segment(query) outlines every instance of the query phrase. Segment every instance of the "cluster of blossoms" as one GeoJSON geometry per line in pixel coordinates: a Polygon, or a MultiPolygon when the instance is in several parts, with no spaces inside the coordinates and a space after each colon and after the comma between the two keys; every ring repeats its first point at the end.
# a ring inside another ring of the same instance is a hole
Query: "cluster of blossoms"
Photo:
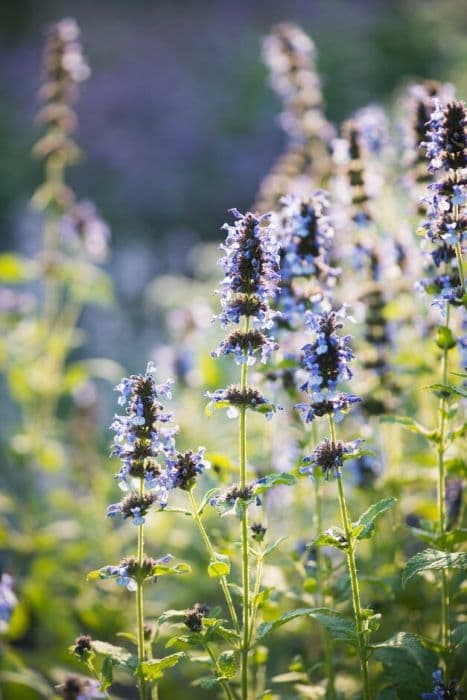
{"type": "Polygon", "coordinates": [[[161,384],[156,384],[153,375],[155,368],[153,363],[149,363],[145,375],[133,375],[129,378],[124,378],[115,389],[121,393],[118,402],[121,406],[126,406],[126,415],[117,415],[111,427],[115,434],[112,454],[122,460],[122,465],[116,476],[121,489],[128,493],[121,502],[109,506],[107,513],[112,516],[120,512],[125,517],[131,517],[136,525],[144,524],[144,518],[150,506],[157,500],[162,507],[167,503],[168,490],[172,487],[171,466],[176,457],[175,442],[174,436],[178,428],[168,426],[173,415],[165,410],[159,399],[171,397],[171,381],[161,384]],[[143,480],[144,492],[130,490],[135,479],[143,480]]]}
{"type": "Polygon", "coordinates": [[[100,682],[97,680],[87,678],[75,675],[68,675],[61,687],[61,690],[63,700],[93,700],[108,697],[100,691],[100,682]]]}
{"type": "Polygon", "coordinates": [[[281,222],[281,286],[280,307],[282,314],[281,323],[286,322],[289,328],[295,329],[300,325],[304,312],[325,298],[329,290],[334,284],[339,271],[330,265],[330,255],[334,234],[329,218],[329,196],[324,190],[318,190],[308,197],[299,197],[290,195],[282,199],[283,208],[278,216],[281,222]]]}
{"type": "Polygon", "coordinates": [[[68,244],[73,251],[83,251],[87,258],[98,263],[104,262],[108,255],[110,235],[110,231],[108,226],[99,215],[93,203],[89,201],[83,201],[75,204],[62,218],[61,223],[61,230],[64,241],[68,244]]]}
{"type": "Polygon", "coordinates": [[[434,303],[444,309],[447,304],[458,306],[462,304],[464,299],[464,289],[462,283],[461,261],[467,223],[466,203],[467,199],[467,116],[465,104],[461,102],[451,102],[443,107],[439,101],[435,100],[435,108],[428,123],[428,140],[422,144],[430,161],[429,166],[430,172],[442,171],[442,175],[428,186],[428,194],[424,199],[427,209],[428,218],[422,226],[431,272],[431,276],[421,281],[421,287],[428,293],[434,295],[434,303]]]}
{"type": "Polygon", "coordinates": [[[281,23],[274,28],[272,33],[264,41],[263,56],[270,73],[270,84],[283,102],[283,111],[280,116],[280,124],[289,139],[287,150],[280,157],[262,183],[258,197],[257,206],[260,211],[268,210],[277,206],[282,196],[291,192],[309,192],[311,182],[319,182],[330,173],[329,141],[334,137],[334,128],[327,120],[324,114],[320,80],[315,67],[315,46],[309,37],[296,25],[289,23],[281,23]]]}
{"type": "Polygon", "coordinates": [[[7,631],[12,614],[18,602],[15,594],[13,590],[14,579],[11,575],[4,573],[0,579],[0,633],[7,631]]]}
{"type": "Polygon", "coordinates": [[[209,615],[210,610],[208,606],[204,604],[196,603],[191,609],[187,610],[185,618],[184,623],[189,630],[196,633],[201,631],[203,626],[203,619],[209,615]]]}
{"type": "MultiPolygon", "coordinates": [[[[48,168],[57,169],[76,161],[79,151],[71,136],[76,128],[77,122],[73,107],[78,95],[78,84],[88,78],[90,70],[83,56],[79,39],[80,31],[75,19],[64,19],[51,27],[44,51],[44,83],[40,91],[39,97],[46,104],[37,117],[45,127],[45,133],[34,147],[34,154],[45,160],[48,168]]],[[[36,203],[42,206],[52,206],[61,211],[66,210],[73,202],[73,193],[57,178],[53,178],[39,189],[35,196],[36,203]]]]}
{"type": "MultiPolygon", "coordinates": [[[[347,317],[346,308],[337,311],[328,311],[314,314],[310,312],[306,315],[306,324],[313,333],[312,341],[302,348],[301,368],[305,372],[306,377],[300,388],[309,394],[309,401],[295,405],[305,423],[310,422],[316,418],[328,415],[336,421],[340,420],[353,404],[358,403],[361,399],[354,394],[337,392],[337,384],[351,379],[352,373],[349,364],[354,355],[349,345],[350,335],[343,336],[338,333],[343,327],[343,319],[347,317]]],[[[302,468],[302,472],[311,474],[315,468],[320,468],[327,479],[331,473],[335,477],[340,477],[343,461],[356,455],[360,440],[347,443],[325,439],[317,447],[312,455],[304,460],[306,466],[302,468]]]]}
{"type": "Polygon", "coordinates": [[[456,681],[452,681],[448,684],[444,683],[442,671],[439,669],[432,674],[434,684],[433,691],[428,693],[423,693],[421,697],[425,700],[453,700],[460,699],[461,695],[456,681]]]}
{"type": "MultiPolygon", "coordinates": [[[[271,228],[267,223],[270,215],[259,216],[249,212],[243,215],[235,209],[231,210],[236,219],[234,225],[225,224],[223,228],[227,230],[226,242],[221,247],[225,254],[220,261],[225,273],[220,292],[222,311],[217,317],[224,328],[231,324],[238,324],[243,320],[244,324],[243,328],[230,333],[212,354],[213,358],[223,355],[233,354],[236,363],[240,365],[253,365],[259,354],[262,361],[266,362],[272,352],[278,348],[277,343],[268,333],[278,313],[271,308],[270,303],[276,296],[280,279],[279,268],[280,264],[279,243],[271,228]]],[[[208,395],[212,404],[223,404],[237,407],[242,405],[255,409],[261,405],[267,405],[267,401],[258,392],[248,393],[248,388],[244,391],[239,387],[232,386],[208,395]]]]}
{"type": "Polygon", "coordinates": [[[134,557],[124,558],[117,566],[109,565],[102,570],[102,578],[115,578],[118,585],[125,587],[130,591],[137,591],[137,580],[146,580],[151,579],[154,584],[157,580],[157,576],[153,576],[154,568],[158,565],[163,565],[168,564],[173,557],[169,554],[157,560],[145,556],[140,566],[134,557]]]}

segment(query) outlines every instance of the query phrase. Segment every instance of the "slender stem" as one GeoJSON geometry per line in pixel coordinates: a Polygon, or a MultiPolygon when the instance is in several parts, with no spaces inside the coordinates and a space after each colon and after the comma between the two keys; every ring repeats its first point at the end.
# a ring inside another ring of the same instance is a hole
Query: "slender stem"
{"type": "MultiPolygon", "coordinates": [[[[143,597],[143,582],[141,578],[141,574],[144,554],[144,535],[143,530],[144,524],[138,525],[138,572],[136,596],[137,612],[138,648],[138,661],[140,665],[145,659],[144,622],[143,597]]],[[[140,700],[147,700],[147,688],[142,673],[140,673],[139,682],[140,700]]],[[[144,479],[141,477],[139,491],[141,497],[144,493],[144,479]]]]}
{"type": "MultiPolygon", "coordinates": [[[[347,544],[345,551],[346,553],[350,577],[358,646],[362,676],[363,690],[363,696],[364,700],[371,700],[367,658],[367,646],[363,624],[363,619],[359,588],[351,523],[348,513],[343,489],[342,478],[338,477],[337,479],[340,511],[342,523],[345,533],[347,544]]],[[[331,440],[334,445],[336,442],[336,434],[334,421],[331,415],[329,417],[330,422],[331,440]]]]}
{"type": "MultiPolygon", "coordinates": [[[[438,531],[441,538],[443,537],[446,531],[445,492],[446,487],[445,483],[446,479],[445,468],[445,454],[446,400],[442,395],[439,402],[439,434],[438,457],[438,485],[437,489],[438,531]]],[[[446,571],[442,569],[441,576],[441,642],[446,651],[449,646],[449,600],[448,581],[446,571]]],[[[447,381],[448,349],[444,347],[442,356],[441,365],[442,384],[445,385],[447,381]]],[[[446,326],[449,327],[449,305],[446,303],[446,326]]]]}
{"type": "MultiPolygon", "coordinates": [[[[223,675],[222,671],[220,667],[213,651],[208,643],[206,643],[205,647],[212,661],[218,677],[222,677],[223,675]]],[[[229,685],[227,681],[223,680],[221,683],[223,689],[228,700],[234,700],[234,696],[229,685]]]]}
{"type": "Polygon", "coordinates": [[[257,562],[257,566],[255,583],[253,593],[253,604],[252,608],[250,621],[249,626],[250,630],[249,633],[248,646],[251,645],[254,629],[258,608],[257,598],[260,591],[263,567],[263,556],[259,555],[257,562]]]}
{"type": "MultiPolygon", "coordinates": [[[[332,642],[326,629],[322,628],[323,647],[324,653],[325,674],[327,679],[326,697],[330,700],[336,700],[332,651],[332,642]]],[[[321,535],[323,526],[322,513],[322,502],[320,485],[318,479],[314,478],[314,485],[315,507],[315,530],[317,538],[321,535]]],[[[324,567],[324,562],[323,553],[321,547],[317,547],[316,558],[317,556],[317,571],[316,575],[317,591],[317,600],[319,605],[324,606],[325,602],[325,598],[323,590],[323,583],[322,574],[324,567]]],[[[312,424],[312,429],[313,447],[316,447],[318,440],[318,433],[315,420],[312,424]]]]}
{"type": "MultiPolygon", "coordinates": [[[[241,528],[242,570],[243,606],[243,628],[242,659],[241,668],[242,700],[248,700],[248,662],[249,642],[250,638],[249,631],[250,606],[249,581],[248,533],[248,511],[246,503],[242,513],[241,528]]],[[[245,490],[247,483],[247,453],[246,430],[246,406],[242,406],[240,412],[239,450],[240,454],[240,488],[245,490]]],[[[246,362],[242,365],[241,374],[241,390],[242,394],[246,391],[247,385],[247,376],[248,368],[246,362]]]]}
{"type": "MultiPolygon", "coordinates": [[[[210,557],[213,562],[216,558],[216,555],[208,534],[203,524],[200,516],[198,512],[198,507],[192,489],[188,493],[192,510],[193,518],[197,526],[208,551],[210,557]]],[[[219,580],[229,611],[235,631],[240,635],[240,628],[231,593],[228,586],[228,582],[226,576],[220,576],[219,580]]]]}

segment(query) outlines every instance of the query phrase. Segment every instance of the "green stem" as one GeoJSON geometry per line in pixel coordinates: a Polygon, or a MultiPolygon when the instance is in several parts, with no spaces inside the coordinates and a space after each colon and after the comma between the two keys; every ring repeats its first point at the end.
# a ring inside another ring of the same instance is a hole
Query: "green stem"
{"type": "MultiPolygon", "coordinates": [[[[250,608],[249,591],[248,522],[248,509],[246,503],[242,511],[241,527],[242,569],[243,607],[243,637],[241,661],[241,670],[242,700],[248,700],[248,673],[249,631],[250,608]]],[[[246,432],[246,406],[242,406],[240,410],[240,423],[239,440],[240,462],[240,488],[245,490],[247,483],[247,455],[246,432]]],[[[242,365],[241,376],[241,390],[242,394],[246,391],[247,385],[247,375],[248,369],[246,363],[242,365]]]]}
{"type": "MultiPolygon", "coordinates": [[[[143,530],[144,524],[138,525],[138,571],[136,597],[137,613],[138,647],[138,661],[140,665],[145,659],[144,622],[143,597],[143,583],[141,575],[144,553],[144,535],[143,530]]],[[[147,700],[147,688],[142,674],[140,671],[139,681],[140,700],[147,700]]],[[[144,479],[141,477],[139,491],[141,497],[144,493],[144,479]]]]}
{"type": "MultiPolygon", "coordinates": [[[[439,436],[438,459],[438,485],[437,490],[438,530],[440,537],[444,537],[446,530],[445,497],[446,482],[445,463],[445,448],[446,406],[446,401],[444,397],[441,397],[439,403],[439,436]]],[[[448,581],[446,571],[442,569],[441,576],[441,643],[446,651],[449,646],[449,600],[448,581]]],[[[442,384],[445,385],[447,381],[448,349],[444,347],[443,351],[441,364],[442,384]]],[[[449,305],[446,303],[446,326],[449,327],[449,305]]]]}
{"type": "MultiPolygon", "coordinates": [[[[198,507],[192,489],[188,493],[192,510],[193,518],[197,526],[208,551],[211,561],[216,561],[216,555],[208,534],[203,524],[200,516],[198,512],[198,507]]],[[[219,581],[228,607],[232,622],[236,632],[240,635],[240,628],[232,597],[228,586],[228,582],[226,576],[220,576],[219,581]]]]}
{"type": "Polygon", "coordinates": [[[253,593],[253,604],[249,626],[250,630],[249,633],[248,646],[250,646],[252,641],[258,608],[257,600],[260,590],[262,576],[263,566],[263,555],[261,554],[258,558],[257,563],[256,578],[253,593]]]}
{"type": "MultiPolygon", "coordinates": [[[[332,654],[332,642],[326,629],[322,628],[323,648],[324,652],[325,674],[327,681],[326,695],[329,700],[336,700],[334,673],[332,654]]],[[[314,482],[315,510],[315,530],[317,538],[321,535],[323,527],[321,491],[319,481],[315,477],[314,482]]],[[[323,590],[323,586],[322,571],[325,569],[323,564],[324,560],[321,547],[317,547],[317,573],[316,577],[317,587],[317,600],[319,605],[325,606],[325,598],[323,590]]],[[[314,421],[312,427],[313,447],[316,447],[318,440],[317,427],[314,421]]]]}
{"type": "MultiPolygon", "coordinates": [[[[205,647],[213,663],[216,673],[218,677],[222,677],[223,675],[222,671],[214,654],[209,644],[205,642],[205,647]]],[[[234,700],[234,696],[230,687],[227,681],[223,680],[221,684],[225,694],[228,700],[234,700]]]]}
{"type": "MultiPolygon", "coordinates": [[[[342,477],[337,478],[340,511],[342,523],[345,533],[347,544],[345,551],[346,553],[351,584],[353,606],[356,626],[358,649],[361,668],[364,700],[371,700],[369,681],[366,638],[363,626],[363,619],[359,588],[351,523],[348,513],[345,499],[342,481],[342,477]]],[[[334,421],[331,415],[329,417],[332,443],[336,445],[336,434],[334,421]]]]}

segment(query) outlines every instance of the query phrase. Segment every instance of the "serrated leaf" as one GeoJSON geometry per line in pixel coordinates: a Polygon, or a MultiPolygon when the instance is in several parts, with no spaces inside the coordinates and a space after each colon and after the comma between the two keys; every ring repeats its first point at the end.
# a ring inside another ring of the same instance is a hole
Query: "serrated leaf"
{"type": "Polygon", "coordinates": [[[170,638],[166,643],[166,648],[178,647],[184,649],[189,649],[195,646],[199,643],[199,638],[194,634],[192,635],[181,635],[170,638]]]}
{"type": "Polygon", "coordinates": [[[432,690],[432,671],[437,668],[438,660],[438,655],[426,647],[417,635],[401,632],[385,642],[376,645],[375,658],[384,665],[384,678],[388,681],[397,689],[399,700],[411,700],[421,696],[422,692],[432,690]]]}
{"type": "Polygon", "coordinates": [[[114,664],[126,666],[133,656],[129,651],[122,647],[119,647],[109,643],[98,640],[92,640],[92,648],[96,653],[104,655],[110,658],[114,664]]]}
{"type": "Polygon", "coordinates": [[[374,532],[374,525],[375,521],[391,508],[396,503],[397,499],[391,497],[383,499],[369,507],[366,512],[361,515],[357,522],[352,525],[354,529],[353,533],[359,541],[371,537],[374,532]]]}
{"type": "Polygon", "coordinates": [[[182,651],[167,656],[161,659],[153,659],[141,663],[139,668],[144,679],[148,681],[153,681],[158,680],[163,677],[165,670],[174,666],[182,659],[185,657],[185,653],[182,651]]]}
{"type": "Polygon", "coordinates": [[[334,640],[348,643],[353,645],[357,645],[354,622],[346,618],[340,613],[329,608],[317,608],[310,611],[310,616],[323,626],[334,640]]]}
{"type": "Polygon", "coordinates": [[[449,553],[438,550],[428,549],[417,554],[408,561],[402,575],[402,581],[403,587],[415,575],[426,570],[439,570],[451,568],[462,569],[467,569],[467,552],[449,553]]]}
{"type": "Polygon", "coordinates": [[[290,621],[300,617],[308,616],[314,609],[312,608],[300,608],[287,612],[282,615],[277,619],[271,622],[265,622],[260,625],[257,630],[257,638],[260,639],[273,630],[285,624],[290,621]]]}
{"type": "Polygon", "coordinates": [[[225,678],[230,679],[234,677],[237,673],[239,666],[239,658],[238,653],[231,650],[221,652],[217,660],[219,668],[222,674],[225,678]]]}

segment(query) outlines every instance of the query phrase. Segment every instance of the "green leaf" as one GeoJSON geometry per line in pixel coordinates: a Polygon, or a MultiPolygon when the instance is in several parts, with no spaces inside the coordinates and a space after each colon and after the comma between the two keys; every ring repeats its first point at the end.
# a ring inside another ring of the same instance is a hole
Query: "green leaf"
{"type": "Polygon", "coordinates": [[[402,575],[402,582],[403,586],[415,575],[425,570],[440,570],[450,568],[463,569],[467,569],[467,552],[449,553],[432,549],[428,549],[417,554],[408,561],[402,575]]]}
{"type": "Polygon", "coordinates": [[[214,578],[222,576],[227,576],[230,572],[230,561],[228,556],[222,555],[218,553],[215,553],[216,559],[211,561],[208,567],[208,573],[209,577],[214,578]]]}
{"type": "Polygon", "coordinates": [[[361,515],[357,522],[353,524],[353,535],[359,540],[370,538],[373,534],[375,529],[374,525],[375,521],[391,508],[398,499],[391,497],[383,499],[369,507],[366,512],[361,515]]]}
{"type": "Polygon", "coordinates": [[[100,684],[100,691],[105,692],[111,685],[113,681],[113,664],[112,660],[110,656],[106,656],[103,661],[101,669],[99,676],[100,684]]]}
{"type": "Polygon", "coordinates": [[[448,326],[439,326],[437,329],[435,341],[439,348],[449,350],[456,346],[457,342],[451,330],[448,326]]]}
{"type": "Polygon", "coordinates": [[[345,549],[347,545],[347,542],[344,531],[340,528],[336,527],[332,527],[327,530],[321,535],[317,538],[309,543],[308,547],[310,548],[316,546],[327,546],[334,547],[340,549],[345,549]]]}
{"type": "Polygon", "coordinates": [[[198,686],[205,689],[209,690],[214,688],[220,684],[221,679],[207,676],[199,678],[192,682],[192,686],[198,686]]]}
{"type": "Polygon", "coordinates": [[[93,650],[97,653],[110,658],[114,665],[128,666],[126,665],[129,663],[134,656],[124,648],[113,645],[109,643],[98,640],[93,640],[91,645],[93,650]]]}
{"type": "Polygon", "coordinates": [[[427,386],[426,388],[430,389],[438,398],[443,398],[445,399],[461,397],[463,398],[467,398],[467,392],[464,388],[450,384],[436,383],[427,386]]]}
{"type": "Polygon", "coordinates": [[[310,616],[323,626],[334,640],[349,643],[353,645],[357,644],[354,622],[348,619],[338,612],[328,608],[317,608],[310,611],[310,616]]]}
{"type": "Polygon", "coordinates": [[[423,640],[416,635],[403,632],[397,634],[392,638],[375,646],[375,658],[384,665],[384,679],[390,682],[397,690],[399,700],[411,700],[421,696],[422,692],[430,691],[432,687],[432,671],[438,667],[438,655],[424,645],[423,640]]]}
{"type": "Polygon", "coordinates": [[[198,508],[198,515],[202,515],[203,512],[206,506],[215,495],[219,492],[219,488],[210,488],[204,495],[198,508]]]}
{"type": "Polygon", "coordinates": [[[218,561],[213,561],[209,564],[208,569],[208,573],[209,577],[214,578],[228,575],[230,572],[230,565],[224,562],[217,560],[218,561]]]}
{"type": "Polygon", "coordinates": [[[171,507],[165,506],[158,509],[161,513],[162,511],[166,512],[179,513],[191,517],[192,515],[191,511],[187,509],[180,507],[171,507]]]}
{"type": "Polygon", "coordinates": [[[138,642],[136,635],[132,633],[128,632],[120,632],[116,633],[116,636],[126,639],[136,646],[137,646],[138,642]]]}
{"type": "Polygon", "coordinates": [[[179,663],[179,661],[185,657],[185,653],[182,651],[167,656],[161,659],[153,659],[141,663],[139,668],[144,679],[148,681],[153,681],[158,680],[163,677],[165,670],[174,666],[179,663]]]}
{"type": "Polygon", "coordinates": [[[158,620],[159,623],[162,624],[169,621],[177,622],[185,620],[186,614],[186,610],[171,609],[163,612],[159,617],[158,620]]]}
{"type": "Polygon", "coordinates": [[[229,679],[234,677],[237,673],[239,666],[239,658],[238,653],[230,650],[221,653],[217,660],[221,672],[224,677],[229,679]]]}
{"type": "Polygon", "coordinates": [[[191,572],[191,568],[189,564],[182,562],[180,562],[175,565],[171,566],[160,564],[155,565],[152,570],[151,575],[155,576],[174,575],[189,573],[191,572]]]}
{"type": "Polygon", "coordinates": [[[380,418],[380,422],[384,423],[397,424],[401,425],[405,429],[409,431],[423,436],[430,441],[437,442],[439,441],[439,433],[435,430],[431,430],[423,426],[412,418],[405,416],[400,416],[388,415],[380,418]]]}
{"type": "Polygon", "coordinates": [[[299,617],[307,616],[315,609],[311,608],[300,608],[287,612],[282,615],[277,619],[275,621],[262,623],[258,628],[257,633],[257,638],[260,639],[262,638],[271,631],[285,624],[290,621],[295,619],[299,617]]]}
{"type": "Polygon", "coordinates": [[[268,491],[272,488],[277,485],[292,485],[296,483],[296,479],[294,475],[288,472],[281,472],[279,473],[275,473],[269,474],[258,481],[255,488],[255,495],[260,495],[268,491]]]}
{"type": "Polygon", "coordinates": [[[287,536],[283,536],[279,538],[274,542],[268,545],[265,549],[263,553],[264,558],[265,557],[274,551],[283,541],[287,539],[287,536]]]}

